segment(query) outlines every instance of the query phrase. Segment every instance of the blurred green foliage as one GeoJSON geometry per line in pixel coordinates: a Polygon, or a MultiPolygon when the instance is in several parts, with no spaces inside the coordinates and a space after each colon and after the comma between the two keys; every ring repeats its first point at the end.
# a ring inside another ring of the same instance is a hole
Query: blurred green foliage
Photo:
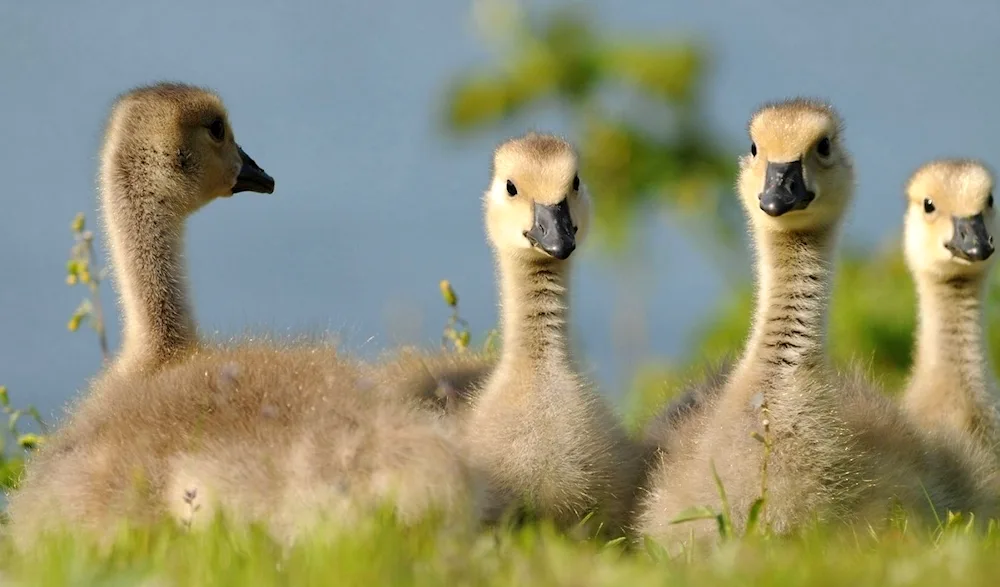
{"type": "MultiPolygon", "coordinates": [[[[72,314],[67,324],[68,330],[75,333],[84,322],[96,332],[103,359],[108,360],[109,352],[100,297],[100,286],[107,273],[107,269],[97,267],[93,233],[86,228],[85,214],[79,213],[74,216],[70,226],[74,241],[66,267],[66,283],[70,286],[83,285],[88,289],[88,295],[72,314]]],[[[7,387],[0,385],[0,411],[7,416],[7,431],[0,431],[0,490],[8,491],[16,488],[23,470],[26,456],[46,441],[47,427],[37,409],[32,405],[20,409],[12,407],[7,387]],[[19,425],[23,418],[30,418],[37,425],[38,433],[22,432],[19,425]],[[6,442],[8,436],[17,444],[14,450],[6,442]]]]}
{"type": "Polygon", "coordinates": [[[434,520],[404,527],[385,515],[352,523],[348,529],[324,526],[292,548],[282,549],[269,539],[263,527],[237,528],[220,521],[194,534],[172,524],[122,530],[106,553],[74,531],[48,536],[29,554],[18,554],[9,540],[0,540],[0,584],[32,586],[97,585],[188,586],[297,586],[360,585],[423,586],[440,585],[609,587],[616,586],[788,586],[883,585],[917,587],[996,584],[1000,536],[994,527],[980,537],[959,522],[931,536],[907,527],[877,535],[861,532],[834,532],[827,528],[812,528],[792,540],[766,535],[733,536],[714,552],[670,559],[651,542],[626,552],[622,545],[573,540],[544,523],[508,531],[471,533],[434,520]]]}
{"type": "Polygon", "coordinates": [[[0,432],[0,491],[8,491],[15,488],[20,479],[23,469],[26,455],[45,441],[44,433],[47,429],[37,409],[32,406],[22,409],[15,408],[11,405],[9,392],[6,386],[0,385],[0,410],[7,418],[7,429],[0,432]],[[38,434],[21,431],[20,424],[23,417],[33,419],[43,434],[38,434]],[[8,447],[6,440],[8,436],[15,441],[16,449],[11,451],[8,447]]]}
{"type": "Polygon", "coordinates": [[[71,228],[74,238],[74,244],[71,249],[67,267],[66,283],[70,286],[82,285],[87,288],[88,294],[71,316],[67,324],[68,331],[76,332],[84,321],[97,335],[103,359],[109,360],[110,352],[107,340],[103,311],[100,299],[100,285],[107,275],[107,268],[97,267],[93,232],[86,229],[85,215],[81,212],[76,214],[71,223],[71,228]]]}
{"type": "Polygon", "coordinates": [[[701,113],[702,84],[708,61],[706,53],[697,43],[635,38],[627,34],[614,38],[599,34],[589,19],[575,7],[561,7],[537,16],[525,16],[512,3],[488,2],[481,6],[491,34],[502,47],[496,65],[458,75],[447,90],[445,114],[448,130],[460,134],[480,130],[542,105],[553,105],[570,115],[581,160],[582,178],[598,196],[594,200],[598,232],[610,246],[623,249],[637,214],[648,204],[664,204],[679,212],[694,213],[727,236],[735,235],[734,201],[726,197],[735,171],[735,155],[720,147],[701,113]]]}

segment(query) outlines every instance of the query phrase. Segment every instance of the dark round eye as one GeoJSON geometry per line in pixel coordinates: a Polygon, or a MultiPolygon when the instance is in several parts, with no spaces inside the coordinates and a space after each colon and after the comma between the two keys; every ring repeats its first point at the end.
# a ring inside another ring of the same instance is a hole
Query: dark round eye
{"type": "Polygon", "coordinates": [[[757,149],[756,144],[752,142],[750,150],[751,154],[754,158],[757,154],[757,149]]]}
{"type": "Polygon", "coordinates": [[[223,120],[220,118],[215,118],[208,127],[212,136],[215,140],[220,141],[224,140],[225,136],[225,126],[223,120]]]}
{"type": "Polygon", "coordinates": [[[578,175],[575,175],[573,179],[572,189],[575,191],[578,191],[580,187],[580,180],[578,175]]]}
{"type": "Polygon", "coordinates": [[[923,202],[923,206],[925,213],[929,214],[935,211],[935,206],[933,202],[930,198],[925,198],[923,202]]]}
{"type": "Polygon", "coordinates": [[[992,193],[989,193],[987,201],[987,207],[992,208],[994,204],[994,200],[993,195],[992,193]]]}
{"type": "Polygon", "coordinates": [[[831,153],[831,144],[829,138],[824,137],[817,145],[816,149],[818,154],[822,157],[829,157],[831,153]]]}
{"type": "Polygon", "coordinates": [[[517,190],[515,184],[511,180],[507,180],[506,185],[506,189],[509,195],[513,197],[517,195],[517,190]]]}

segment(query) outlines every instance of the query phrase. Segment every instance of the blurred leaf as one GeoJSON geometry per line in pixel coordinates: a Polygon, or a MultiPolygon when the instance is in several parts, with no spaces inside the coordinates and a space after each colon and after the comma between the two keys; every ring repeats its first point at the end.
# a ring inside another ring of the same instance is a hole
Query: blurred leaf
{"type": "Polygon", "coordinates": [[[508,114],[509,109],[506,84],[504,80],[485,76],[467,80],[461,85],[451,90],[448,100],[448,122],[454,128],[462,129],[491,123],[495,122],[508,114]]]}
{"type": "Polygon", "coordinates": [[[749,511],[745,534],[749,535],[757,529],[760,523],[765,501],[764,498],[757,498],[751,505],[749,511]]]}
{"type": "Polygon", "coordinates": [[[440,280],[439,287],[443,299],[448,307],[453,307],[457,306],[458,300],[457,296],[449,280],[440,280]]]}
{"type": "Polygon", "coordinates": [[[24,459],[17,457],[5,458],[0,459],[0,490],[9,491],[16,489],[24,468],[24,459]]]}
{"type": "Polygon", "coordinates": [[[669,522],[672,524],[678,524],[693,521],[708,519],[716,519],[717,513],[711,508],[704,506],[695,506],[684,510],[669,522]]]}
{"type": "Polygon", "coordinates": [[[703,72],[703,56],[699,48],[691,45],[677,44],[653,43],[641,41],[627,41],[609,46],[600,55],[600,64],[603,72],[610,78],[618,77],[634,85],[640,90],[675,104],[687,104],[695,95],[699,80],[703,72]]]}
{"type": "Polygon", "coordinates": [[[71,223],[71,229],[73,233],[81,233],[85,228],[85,214],[79,211],[73,219],[71,223]]]}

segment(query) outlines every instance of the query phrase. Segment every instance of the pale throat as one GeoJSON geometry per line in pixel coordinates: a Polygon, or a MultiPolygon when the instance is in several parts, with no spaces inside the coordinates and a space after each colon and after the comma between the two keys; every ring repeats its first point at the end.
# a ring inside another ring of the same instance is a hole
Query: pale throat
{"type": "Polygon", "coordinates": [[[915,361],[917,373],[946,371],[965,384],[982,384],[986,358],[983,339],[984,327],[983,305],[987,281],[981,274],[948,278],[923,278],[918,280],[917,289],[919,310],[916,339],[917,343],[915,361]]]}
{"type": "Polygon", "coordinates": [[[757,259],[756,268],[757,283],[756,306],[751,335],[739,371],[745,375],[753,373],[763,381],[773,381],[775,377],[792,376],[804,369],[809,370],[826,365],[825,345],[832,280],[833,249],[836,238],[834,229],[796,232],[758,231],[756,238],[757,259]]]}
{"type": "Polygon", "coordinates": [[[103,212],[108,230],[114,268],[124,315],[124,330],[121,356],[123,360],[140,364],[155,362],[196,343],[196,328],[189,301],[189,292],[184,260],[183,241],[185,216],[164,206],[175,195],[164,189],[133,189],[131,193],[125,193],[121,186],[111,186],[103,195],[103,212]]]}
{"type": "Polygon", "coordinates": [[[499,257],[502,337],[501,364],[514,365],[519,369],[546,369],[564,367],[571,359],[568,326],[569,300],[567,281],[569,273],[569,260],[561,261],[539,255],[501,253],[499,257]]]}

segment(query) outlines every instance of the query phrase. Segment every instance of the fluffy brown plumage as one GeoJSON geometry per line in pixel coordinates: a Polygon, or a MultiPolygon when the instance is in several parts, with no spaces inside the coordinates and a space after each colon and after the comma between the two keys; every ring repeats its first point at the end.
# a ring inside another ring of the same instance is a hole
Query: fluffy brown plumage
{"type": "Polygon", "coordinates": [[[963,442],[932,441],[921,434],[898,409],[858,374],[839,374],[829,364],[825,350],[827,311],[832,278],[833,254],[839,223],[853,195],[853,166],[843,144],[841,122],[832,108],[816,101],[792,100],[763,107],[750,121],[751,153],[741,159],[738,190],[750,222],[757,252],[757,303],[753,327],[746,349],[720,389],[699,395],[700,399],[681,421],[686,439],[675,433],[668,451],[661,452],[637,520],[639,530],[677,552],[692,531],[697,540],[711,540],[716,532],[712,520],[677,525],[670,523],[688,506],[721,506],[712,470],[713,464],[726,490],[736,530],[744,528],[753,502],[762,495],[763,444],[753,436],[770,438],[764,521],[779,533],[787,533],[814,519],[881,524],[895,502],[919,516],[914,521],[932,519],[931,506],[937,510],[973,510],[980,514],[991,512],[992,500],[985,491],[991,479],[982,454],[963,442]]]}
{"type": "Polygon", "coordinates": [[[404,347],[385,354],[375,364],[371,365],[367,374],[375,383],[376,387],[405,400],[415,400],[421,405],[459,420],[474,398],[476,392],[487,379],[497,364],[497,357],[475,352],[452,352],[432,351],[411,347],[404,347]]]}
{"type": "Polygon", "coordinates": [[[9,510],[17,545],[27,547],[41,533],[67,526],[109,538],[120,523],[143,524],[166,517],[196,528],[220,512],[237,521],[258,521],[287,543],[324,516],[344,524],[373,506],[389,504],[405,522],[439,509],[477,516],[465,507],[476,507],[476,478],[464,459],[453,429],[435,415],[374,386],[359,366],[322,345],[249,342],[215,345],[199,343],[194,335],[180,250],[183,219],[217,195],[226,195],[256,182],[263,192],[273,184],[234,143],[220,99],[199,88],[170,84],[138,89],[123,96],[113,108],[102,158],[101,190],[125,315],[125,339],[120,361],[95,381],[66,423],[32,460],[20,491],[12,496],[9,510]]]}
{"type": "Polygon", "coordinates": [[[689,382],[668,404],[651,418],[642,430],[642,443],[649,457],[654,460],[646,465],[653,467],[663,454],[675,454],[685,450],[683,444],[698,437],[698,426],[702,425],[702,419],[706,410],[712,406],[735,365],[732,358],[728,358],[718,363],[706,367],[701,377],[689,382]]]}
{"type": "Polygon", "coordinates": [[[345,525],[370,508],[390,503],[405,523],[437,509],[452,511],[473,505],[475,481],[461,458],[453,429],[435,416],[404,401],[386,401],[364,380],[360,368],[317,345],[282,347],[250,343],[235,348],[203,349],[184,361],[168,365],[139,384],[130,376],[113,375],[104,381],[97,396],[88,397],[60,433],[36,456],[23,489],[14,497],[10,507],[16,538],[26,540],[63,524],[104,535],[125,520],[136,525],[170,517],[187,526],[200,526],[221,511],[233,522],[262,522],[280,541],[289,542],[324,517],[345,525]]]}

